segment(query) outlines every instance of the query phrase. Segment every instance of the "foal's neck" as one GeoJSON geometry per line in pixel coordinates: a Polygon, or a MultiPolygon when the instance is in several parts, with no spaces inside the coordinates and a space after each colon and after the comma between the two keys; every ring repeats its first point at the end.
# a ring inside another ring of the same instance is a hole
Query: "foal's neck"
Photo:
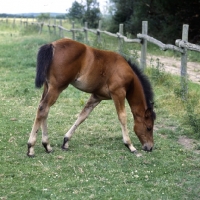
{"type": "Polygon", "coordinates": [[[147,105],[145,96],[142,85],[141,84],[139,80],[138,81],[134,81],[133,85],[130,87],[132,88],[131,91],[128,92],[127,96],[127,100],[131,109],[132,114],[133,112],[134,117],[137,116],[144,117],[145,112],[147,108],[147,105]]]}

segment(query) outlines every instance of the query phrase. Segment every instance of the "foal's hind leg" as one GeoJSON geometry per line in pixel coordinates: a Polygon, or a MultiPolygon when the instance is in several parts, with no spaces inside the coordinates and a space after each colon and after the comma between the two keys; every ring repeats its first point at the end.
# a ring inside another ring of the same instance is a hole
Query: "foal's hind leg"
{"type": "Polygon", "coordinates": [[[96,97],[92,94],[89,99],[84,108],[79,115],[77,119],[73,125],[70,129],[65,135],[62,147],[63,150],[68,150],[68,143],[70,139],[72,136],[72,135],[78,127],[88,116],[91,112],[101,101],[101,100],[96,97]]]}
{"type": "Polygon", "coordinates": [[[42,131],[42,143],[46,150],[46,152],[51,152],[52,150],[48,140],[47,127],[47,118],[50,107],[54,104],[58,97],[60,93],[60,91],[52,87],[48,88],[48,92],[46,87],[45,86],[44,90],[40,104],[38,108],[34,124],[32,128],[28,142],[28,150],[27,155],[31,157],[34,156],[34,146],[36,142],[37,134],[40,127],[41,125],[42,131]]]}
{"type": "Polygon", "coordinates": [[[136,153],[136,149],[132,144],[128,133],[127,124],[127,118],[125,106],[125,91],[121,90],[121,91],[116,92],[112,94],[111,94],[113,101],[114,101],[118,116],[118,118],[121,124],[122,133],[123,137],[123,141],[125,145],[132,153],[136,153]]]}

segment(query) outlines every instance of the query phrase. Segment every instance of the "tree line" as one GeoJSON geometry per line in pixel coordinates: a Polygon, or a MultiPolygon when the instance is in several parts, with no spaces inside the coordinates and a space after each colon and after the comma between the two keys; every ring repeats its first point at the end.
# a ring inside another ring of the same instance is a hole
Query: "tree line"
{"type": "Polygon", "coordinates": [[[183,24],[189,24],[189,41],[193,43],[200,43],[200,30],[199,26],[200,22],[200,0],[166,0],[111,0],[107,0],[106,13],[102,13],[100,12],[98,0],[85,0],[81,3],[74,1],[71,8],[67,12],[67,16],[71,19],[75,20],[79,20],[83,22],[87,21],[90,28],[97,28],[98,22],[101,19],[106,22],[106,29],[111,32],[117,32],[120,23],[124,23],[124,28],[125,34],[129,34],[135,36],[141,29],[141,21],[148,21],[149,25],[149,35],[151,35],[166,43],[174,43],[174,42],[178,35],[181,37],[183,24]]]}
{"type": "Polygon", "coordinates": [[[102,15],[100,11],[99,4],[100,3],[96,0],[85,0],[85,2],[80,3],[76,1],[73,2],[72,7],[68,10],[67,11],[67,16],[68,18],[73,20],[77,20],[81,22],[88,22],[88,26],[91,28],[96,28],[100,19],[102,19],[102,15]]]}
{"type": "MultiPolygon", "coordinates": [[[[99,0],[82,0],[80,4],[79,2],[75,0],[70,8],[66,10],[66,14],[56,15],[55,13],[54,17],[59,18],[64,18],[66,17],[74,21],[77,21],[81,23],[88,22],[89,28],[97,28],[99,20],[103,20],[103,25],[106,30],[114,33],[118,32],[119,24],[124,24],[124,34],[130,36],[135,37],[137,33],[141,31],[141,21],[148,21],[149,26],[148,33],[150,35],[165,43],[174,43],[178,36],[181,38],[182,34],[182,24],[189,24],[189,42],[197,44],[200,44],[200,30],[199,26],[200,22],[200,0],[157,0],[107,0],[107,4],[105,8],[105,12],[101,13],[99,5],[99,0]]],[[[52,13],[42,13],[36,16],[34,13],[30,13],[26,16],[22,15],[21,17],[36,17],[40,20],[47,19],[52,17],[52,13]]],[[[17,15],[0,14],[0,17],[20,17],[17,15]]]]}

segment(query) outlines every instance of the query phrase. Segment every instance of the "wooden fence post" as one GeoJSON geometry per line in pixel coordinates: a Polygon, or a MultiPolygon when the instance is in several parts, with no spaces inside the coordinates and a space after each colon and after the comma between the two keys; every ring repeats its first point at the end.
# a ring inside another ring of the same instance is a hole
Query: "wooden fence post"
{"type": "MultiPolygon", "coordinates": [[[[188,89],[187,82],[187,48],[183,48],[184,52],[182,53],[181,54],[181,85],[182,99],[185,100],[186,100],[187,93],[188,89]]],[[[188,42],[188,35],[189,25],[185,24],[183,25],[182,36],[182,40],[186,42],[188,42]]]]}
{"type": "Polygon", "coordinates": [[[97,37],[97,42],[100,43],[101,41],[101,34],[100,29],[101,31],[102,21],[100,19],[98,25],[97,35],[98,39],[97,37]],[[99,31],[98,32],[98,30],[99,30],[99,31]]]}
{"type": "Polygon", "coordinates": [[[48,28],[49,30],[49,34],[51,34],[51,28],[50,27],[51,19],[49,18],[48,28]]]}
{"type": "Polygon", "coordinates": [[[62,19],[60,19],[60,25],[59,30],[59,34],[62,39],[63,36],[63,31],[61,27],[62,25],[62,19]]]}
{"type": "Polygon", "coordinates": [[[74,30],[75,26],[75,22],[73,20],[72,23],[72,30],[71,28],[72,34],[72,39],[75,40],[75,31],[74,30]]]}
{"type": "Polygon", "coordinates": [[[88,23],[86,21],[85,23],[84,31],[85,33],[85,43],[88,44],[88,30],[87,32],[88,27],[88,23]]]}
{"type": "MultiPolygon", "coordinates": [[[[122,37],[121,39],[119,36],[118,41],[118,51],[121,52],[121,47],[123,43],[122,37]]],[[[123,24],[119,24],[119,31],[120,35],[124,36],[123,35],[123,31],[124,33],[123,28],[124,28],[123,24]]]]}
{"type": "Polygon", "coordinates": [[[42,33],[43,25],[43,21],[40,25],[39,35],[40,34],[42,33]]]}
{"type": "Polygon", "coordinates": [[[15,18],[14,16],[13,23],[13,29],[15,26],[15,18]]]}
{"type": "Polygon", "coordinates": [[[54,35],[56,35],[56,18],[54,18],[54,24],[53,29],[54,27],[54,35]]]}
{"type": "Polygon", "coordinates": [[[22,20],[23,18],[21,16],[20,25],[22,28],[22,20]]]}
{"type": "MultiPolygon", "coordinates": [[[[140,62],[141,68],[143,71],[146,67],[146,62],[147,46],[147,41],[146,39],[142,39],[141,53],[141,57],[140,62]]],[[[142,34],[146,34],[147,36],[148,32],[148,23],[147,21],[143,21],[142,24],[142,34]]]]}

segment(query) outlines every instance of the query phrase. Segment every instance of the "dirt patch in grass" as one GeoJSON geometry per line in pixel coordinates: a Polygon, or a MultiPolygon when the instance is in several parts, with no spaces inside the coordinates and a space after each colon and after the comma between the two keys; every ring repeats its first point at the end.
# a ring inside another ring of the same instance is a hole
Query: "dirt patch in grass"
{"type": "Polygon", "coordinates": [[[185,149],[193,151],[198,154],[200,154],[200,150],[195,149],[197,145],[197,142],[193,139],[191,139],[185,136],[180,136],[178,140],[178,143],[182,145],[185,149]]]}
{"type": "Polygon", "coordinates": [[[182,146],[183,145],[184,148],[189,150],[193,150],[194,148],[194,140],[186,137],[187,136],[180,136],[178,140],[178,144],[179,142],[182,146]]]}
{"type": "MultiPolygon", "coordinates": [[[[151,59],[155,60],[154,61],[154,62],[150,64],[154,64],[156,67],[157,58],[159,58],[159,60],[163,65],[164,63],[164,69],[165,71],[176,75],[180,75],[181,67],[181,63],[180,59],[177,59],[173,57],[155,56],[150,55],[148,56],[147,57],[147,64],[149,64],[151,59]]],[[[188,79],[196,83],[200,83],[200,63],[196,62],[189,62],[188,60],[187,65],[187,67],[188,79]]]]}
{"type": "MultiPolygon", "coordinates": [[[[160,64],[163,64],[164,71],[172,74],[180,76],[181,72],[181,58],[169,57],[165,56],[161,56],[148,54],[147,57],[147,66],[152,66],[152,65],[156,66],[157,64],[157,59],[159,59],[160,64]]],[[[200,84],[200,63],[198,62],[194,62],[188,61],[187,64],[187,71],[188,79],[193,82],[198,83],[200,84]]],[[[141,55],[141,53],[139,50],[138,52],[139,57],[140,59],[141,55]]],[[[138,58],[138,62],[140,62],[140,61],[138,58]]]]}

